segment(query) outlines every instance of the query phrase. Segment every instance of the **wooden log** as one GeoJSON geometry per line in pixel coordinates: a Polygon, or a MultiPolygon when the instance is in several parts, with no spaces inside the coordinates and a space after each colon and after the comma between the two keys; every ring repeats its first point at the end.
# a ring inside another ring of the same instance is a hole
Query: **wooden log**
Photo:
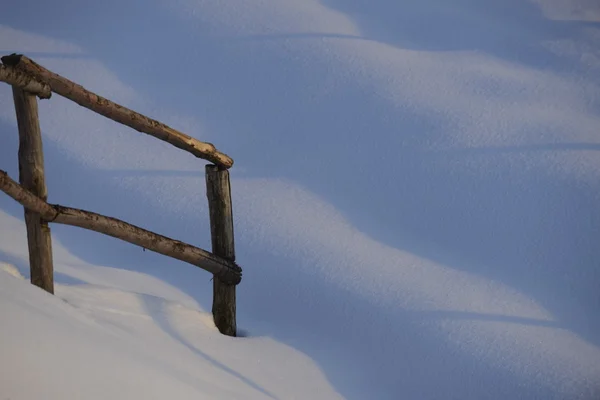
{"type": "Polygon", "coordinates": [[[4,65],[0,65],[0,81],[4,81],[10,85],[18,87],[27,92],[36,95],[42,99],[49,99],[52,93],[49,85],[38,81],[25,73],[14,68],[4,65]]]}
{"type": "MultiPolygon", "coordinates": [[[[17,119],[19,135],[19,148],[18,152],[19,166],[19,180],[23,187],[44,201],[47,199],[47,191],[45,183],[43,151],[41,133],[39,124],[37,100],[35,95],[26,92],[21,88],[13,86],[13,96],[17,119]]],[[[53,268],[51,238],[51,233],[47,222],[42,219],[39,213],[26,208],[24,212],[27,232],[31,283],[50,293],[54,293],[53,278],[53,268]]]]}
{"type": "MultiPolygon", "coordinates": [[[[212,249],[213,253],[235,262],[235,253],[233,223],[232,207],[229,172],[214,165],[207,165],[205,169],[210,218],[212,249]]],[[[230,336],[236,336],[236,287],[222,280],[215,276],[213,280],[213,300],[212,311],[215,324],[221,333],[230,336]]]]}
{"type": "Polygon", "coordinates": [[[234,262],[183,242],[172,239],[143,229],[120,220],[83,210],[49,204],[25,189],[7,175],[5,171],[0,171],[0,189],[12,198],[28,209],[39,214],[45,221],[75,226],[105,234],[142,247],[149,250],[189,263],[210,272],[224,282],[234,285],[241,281],[241,268],[234,262]]]}
{"type": "Polygon", "coordinates": [[[198,157],[214,163],[224,168],[230,168],[233,164],[233,159],[217,150],[213,144],[200,141],[176,130],[158,121],[154,120],[102,97],[67,79],[46,69],[23,55],[12,54],[1,58],[2,62],[6,65],[11,66],[28,74],[37,80],[47,83],[54,92],[73,101],[78,104],[110,119],[167,142],[174,146],[187,151],[198,157]]]}

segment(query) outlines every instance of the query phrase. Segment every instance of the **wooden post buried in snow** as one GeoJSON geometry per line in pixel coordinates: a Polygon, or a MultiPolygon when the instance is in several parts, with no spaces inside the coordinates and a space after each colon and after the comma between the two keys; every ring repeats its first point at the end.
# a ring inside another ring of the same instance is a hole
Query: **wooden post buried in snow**
{"type": "MultiPolygon", "coordinates": [[[[228,171],[215,165],[207,165],[205,169],[206,174],[207,194],[208,199],[211,231],[212,253],[231,261],[235,261],[235,255],[232,206],[229,175],[228,171]]],[[[221,333],[230,336],[236,336],[236,286],[221,281],[217,276],[213,276],[213,300],[212,311],[215,324],[221,333]]]]}
{"type": "MultiPolygon", "coordinates": [[[[41,135],[38,117],[38,108],[36,96],[26,92],[17,87],[13,86],[13,95],[18,125],[19,137],[19,179],[22,186],[46,202],[47,194],[44,172],[44,161],[41,135]]],[[[40,214],[25,208],[25,219],[27,232],[30,267],[31,283],[45,290],[50,293],[54,293],[53,278],[53,269],[51,235],[48,223],[41,218],[40,214]]]]}

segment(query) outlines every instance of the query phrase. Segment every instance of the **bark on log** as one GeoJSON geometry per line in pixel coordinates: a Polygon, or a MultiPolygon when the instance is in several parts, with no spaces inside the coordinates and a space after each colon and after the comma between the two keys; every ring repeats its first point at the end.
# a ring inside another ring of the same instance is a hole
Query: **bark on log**
{"type": "MultiPolygon", "coordinates": [[[[17,119],[19,135],[19,149],[18,153],[19,165],[19,179],[22,186],[43,200],[47,200],[47,191],[45,183],[43,150],[42,141],[38,117],[38,109],[36,97],[20,88],[13,86],[13,96],[17,119]]],[[[51,238],[51,233],[47,222],[42,219],[39,213],[25,208],[24,212],[27,232],[31,283],[45,290],[50,293],[54,293],[53,280],[53,268],[51,238]]]]}
{"type": "Polygon", "coordinates": [[[115,121],[167,142],[174,146],[187,151],[198,157],[214,163],[224,168],[230,168],[233,164],[233,160],[225,154],[218,151],[213,144],[200,141],[176,130],[158,121],[154,120],[102,97],[67,79],[46,69],[23,55],[12,54],[1,58],[3,63],[26,73],[36,79],[49,85],[52,91],[75,102],[80,105],[115,121]]]}
{"type": "Polygon", "coordinates": [[[142,247],[149,250],[186,262],[212,273],[221,280],[232,285],[238,284],[241,280],[241,268],[233,262],[196,247],[143,229],[120,220],[83,210],[70,208],[58,205],[51,205],[26,190],[8,176],[6,172],[0,170],[0,189],[12,198],[30,210],[39,213],[44,220],[50,222],[76,226],[108,235],[142,247]]]}
{"type": "MultiPolygon", "coordinates": [[[[207,194],[209,206],[212,248],[213,253],[235,262],[235,253],[233,223],[231,193],[230,189],[229,172],[219,168],[215,165],[206,165],[206,174],[207,194]]],[[[215,324],[221,333],[230,336],[236,336],[236,287],[225,282],[215,276],[213,280],[213,300],[212,311],[215,324]]]]}
{"type": "Polygon", "coordinates": [[[4,65],[0,65],[0,81],[4,81],[10,85],[18,87],[27,92],[35,95],[42,99],[49,99],[52,93],[49,85],[38,81],[25,73],[14,68],[4,65]]]}

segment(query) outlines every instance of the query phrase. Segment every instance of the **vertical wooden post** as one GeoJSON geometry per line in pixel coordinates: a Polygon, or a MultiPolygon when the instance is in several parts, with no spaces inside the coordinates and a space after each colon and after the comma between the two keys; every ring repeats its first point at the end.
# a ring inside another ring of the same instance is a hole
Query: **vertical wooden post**
{"type": "MultiPolygon", "coordinates": [[[[41,135],[38,116],[38,106],[36,96],[26,92],[19,88],[13,86],[13,95],[18,125],[19,137],[19,176],[20,184],[26,189],[46,201],[47,195],[44,172],[44,162],[41,135]]],[[[53,294],[54,290],[53,281],[53,269],[51,235],[48,223],[42,220],[39,214],[25,209],[25,218],[28,242],[30,267],[31,283],[53,294]]]]}
{"type": "MultiPolygon", "coordinates": [[[[206,174],[207,194],[209,205],[212,247],[212,253],[235,262],[235,254],[232,207],[229,172],[214,165],[207,165],[205,169],[206,174]]],[[[212,311],[215,324],[221,333],[230,336],[236,336],[236,285],[229,285],[221,281],[213,275],[213,300],[212,311]]]]}

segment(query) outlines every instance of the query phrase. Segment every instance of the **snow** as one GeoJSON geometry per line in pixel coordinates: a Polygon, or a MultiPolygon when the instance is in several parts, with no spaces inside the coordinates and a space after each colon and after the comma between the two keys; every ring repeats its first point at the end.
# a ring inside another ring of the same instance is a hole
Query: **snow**
{"type": "MultiPolygon", "coordinates": [[[[57,288],[53,298],[16,277],[27,273],[27,248],[20,206],[0,195],[0,360],[0,395],[13,399],[114,398],[177,398],[592,399],[600,397],[599,247],[598,130],[600,119],[600,5],[590,0],[437,1],[433,0],[276,0],[215,2],[199,0],[82,3],[61,1],[54,5],[28,0],[9,6],[0,18],[0,50],[23,52],[47,67],[111,99],[160,120],[199,139],[212,142],[237,161],[232,171],[237,257],[245,272],[238,290],[238,323],[244,337],[228,338],[217,334],[209,315],[212,285],[206,272],[97,234],[59,225],[52,226],[57,288]]],[[[39,103],[50,202],[93,210],[210,249],[202,161],[56,97],[39,103]]],[[[0,89],[0,168],[17,178],[17,135],[10,88],[0,89]]]]}
{"type": "Polygon", "coordinates": [[[34,398],[135,398],[141,395],[152,400],[171,397],[211,399],[216,398],[340,398],[314,363],[300,352],[266,337],[255,337],[240,341],[220,335],[214,326],[211,314],[168,301],[162,298],[87,284],[57,287],[57,298],[33,288],[26,282],[0,272],[1,313],[8,321],[3,327],[2,353],[4,362],[0,365],[0,383],[4,397],[13,399],[34,398]],[[268,354],[268,362],[263,361],[268,354]]]}

